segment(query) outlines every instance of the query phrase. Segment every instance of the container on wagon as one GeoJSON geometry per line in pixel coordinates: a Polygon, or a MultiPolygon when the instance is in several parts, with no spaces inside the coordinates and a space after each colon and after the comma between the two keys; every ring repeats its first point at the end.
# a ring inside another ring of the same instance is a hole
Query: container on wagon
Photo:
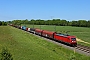
{"type": "Polygon", "coordinates": [[[28,27],[26,27],[26,31],[28,31],[28,27]]]}
{"type": "Polygon", "coordinates": [[[28,28],[28,32],[30,32],[30,28],[28,28]]]}
{"type": "Polygon", "coordinates": [[[35,29],[34,28],[30,28],[30,32],[35,34],[35,29]]]}
{"type": "Polygon", "coordinates": [[[26,30],[26,26],[22,26],[22,30],[26,30]]]}
{"type": "Polygon", "coordinates": [[[20,28],[22,29],[22,25],[20,28]]]}

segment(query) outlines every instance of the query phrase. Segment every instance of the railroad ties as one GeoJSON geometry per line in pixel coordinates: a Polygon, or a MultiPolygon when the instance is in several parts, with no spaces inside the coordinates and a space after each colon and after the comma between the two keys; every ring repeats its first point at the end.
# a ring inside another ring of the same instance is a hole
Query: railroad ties
{"type": "Polygon", "coordinates": [[[76,45],[78,46],[74,48],[77,49],[86,53],[90,54],[90,47],[89,47],[79,44],[76,45]]]}

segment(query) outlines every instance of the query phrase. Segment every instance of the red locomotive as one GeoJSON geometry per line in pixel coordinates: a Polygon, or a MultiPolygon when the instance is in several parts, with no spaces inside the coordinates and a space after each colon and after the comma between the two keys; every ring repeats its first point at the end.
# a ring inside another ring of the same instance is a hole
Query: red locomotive
{"type": "Polygon", "coordinates": [[[75,45],[77,45],[76,38],[75,36],[66,35],[64,34],[60,34],[56,33],[55,35],[54,33],[54,39],[57,40],[67,43],[71,45],[77,46],[75,45]]]}

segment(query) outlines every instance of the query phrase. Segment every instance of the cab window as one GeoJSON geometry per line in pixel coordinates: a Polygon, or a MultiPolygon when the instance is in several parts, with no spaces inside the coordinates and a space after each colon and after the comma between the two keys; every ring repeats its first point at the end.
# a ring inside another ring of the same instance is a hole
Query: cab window
{"type": "Polygon", "coordinates": [[[75,38],[71,38],[71,40],[75,41],[77,39],[75,38]]]}

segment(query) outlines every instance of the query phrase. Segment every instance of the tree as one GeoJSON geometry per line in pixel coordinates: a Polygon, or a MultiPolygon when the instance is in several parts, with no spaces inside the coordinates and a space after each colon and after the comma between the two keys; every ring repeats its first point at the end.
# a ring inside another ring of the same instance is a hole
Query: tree
{"type": "Polygon", "coordinates": [[[90,20],[88,20],[87,23],[87,27],[90,27],[90,20]]]}
{"type": "Polygon", "coordinates": [[[72,26],[78,26],[78,25],[77,21],[72,21],[72,26]]]}
{"type": "Polygon", "coordinates": [[[2,25],[4,26],[4,21],[2,21],[2,25]]]}
{"type": "MultiPolygon", "coordinates": [[[[27,25],[25,24],[30,24],[34,26],[35,25],[52,25],[65,26],[71,26],[84,27],[90,27],[90,20],[88,21],[84,20],[72,21],[68,21],[63,19],[63,20],[58,19],[46,20],[36,19],[38,20],[31,19],[29,22],[28,19],[24,19],[26,20],[14,20],[13,19],[12,24],[17,25],[21,25],[22,24],[27,25]]],[[[3,24],[2,21],[1,23],[3,24]]],[[[11,23],[11,22],[10,21],[10,23],[11,23]]]]}
{"type": "Polygon", "coordinates": [[[61,20],[61,21],[60,25],[63,26],[67,26],[67,21],[65,20],[61,20]]]}
{"type": "Polygon", "coordinates": [[[2,23],[0,20],[0,25],[1,27],[2,23]]]}
{"type": "Polygon", "coordinates": [[[78,26],[81,27],[86,27],[87,25],[87,21],[85,20],[79,20],[78,22],[78,26]]]}
{"type": "Polygon", "coordinates": [[[7,24],[7,22],[1,21],[0,22],[0,27],[1,25],[6,26],[7,24]]]}

